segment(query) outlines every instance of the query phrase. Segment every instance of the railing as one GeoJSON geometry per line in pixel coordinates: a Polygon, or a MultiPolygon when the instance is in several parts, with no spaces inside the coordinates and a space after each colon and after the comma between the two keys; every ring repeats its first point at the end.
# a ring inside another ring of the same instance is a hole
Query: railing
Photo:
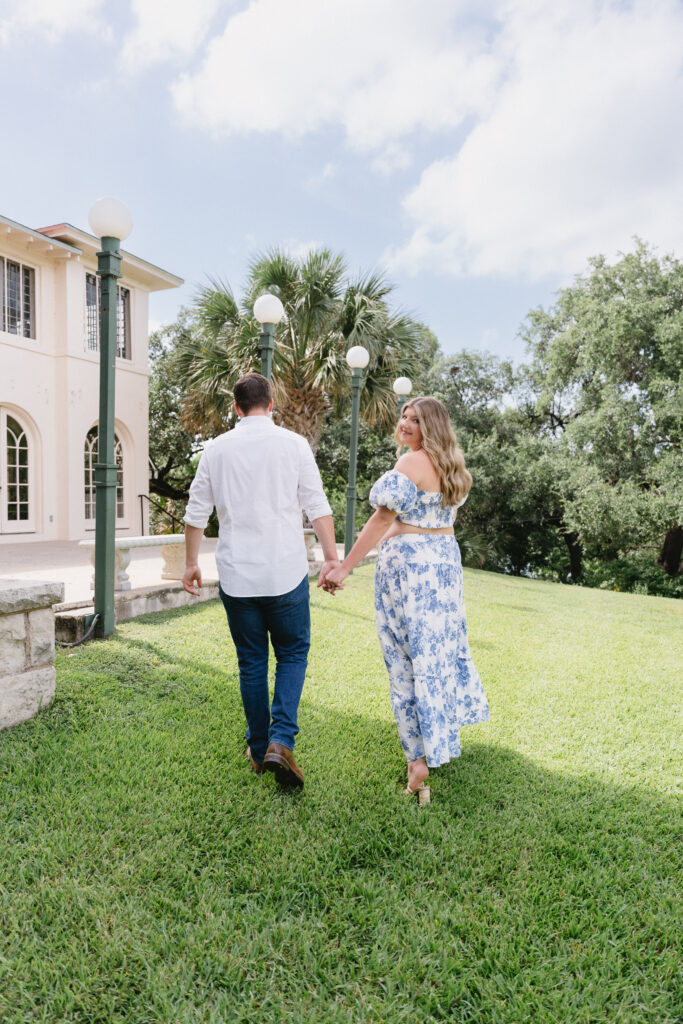
{"type": "Polygon", "coordinates": [[[182,521],[170,512],[161,504],[146,494],[139,494],[141,510],[141,527],[143,537],[144,535],[144,508],[143,499],[147,501],[150,506],[154,506],[171,520],[173,534],[180,531],[176,531],[176,525],[182,527],[182,521]]]}

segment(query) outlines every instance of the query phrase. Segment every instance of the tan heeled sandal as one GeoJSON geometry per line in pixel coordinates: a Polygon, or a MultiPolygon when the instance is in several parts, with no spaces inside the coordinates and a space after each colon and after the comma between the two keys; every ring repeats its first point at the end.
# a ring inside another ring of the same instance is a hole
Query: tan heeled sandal
{"type": "Polygon", "coordinates": [[[430,787],[423,782],[413,789],[409,784],[403,792],[403,795],[409,797],[417,794],[419,807],[423,807],[429,805],[431,800],[430,787]]]}

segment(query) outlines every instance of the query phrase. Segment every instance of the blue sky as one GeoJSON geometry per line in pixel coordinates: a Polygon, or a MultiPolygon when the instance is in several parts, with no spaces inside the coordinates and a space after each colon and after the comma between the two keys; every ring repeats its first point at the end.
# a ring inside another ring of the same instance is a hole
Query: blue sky
{"type": "Polygon", "coordinates": [[[585,269],[588,256],[628,250],[636,233],[661,251],[681,254],[683,192],[683,6],[680,1],[506,0],[127,0],[0,0],[0,80],[3,98],[2,214],[36,228],[64,220],[86,229],[89,204],[103,194],[117,195],[130,206],[135,227],[126,247],[186,279],[184,288],[152,296],[152,323],[171,320],[207,275],[226,277],[239,294],[250,257],[277,243],[299,253],[316,244],[345,252],[350,271],[380,269],[395,283],[395,301],[434,329],[446,353],[473,347],[520,360],[525,352],[516,332],[529,308],[550,303],[556,291],[585,269]]]}

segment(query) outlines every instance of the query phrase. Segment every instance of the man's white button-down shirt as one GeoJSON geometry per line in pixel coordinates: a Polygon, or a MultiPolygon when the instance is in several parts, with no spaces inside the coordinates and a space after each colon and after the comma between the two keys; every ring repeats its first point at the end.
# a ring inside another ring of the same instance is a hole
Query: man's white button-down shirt
{"type": "Polygon", "coordinates": [[[269,416],[256,414],[242,418],[234,429],[207,443],[200,460],[184,518],[188,525],[204,529],[213,508],[217,509],[219,532],[216,559],[221,587],[226,594],[237,597],[281,595],[294,589],[308,573],[308,563],[302,524],[302,508],[311,521],[332,514],[309,443],[298,434],[275,425],[269,416]]]}

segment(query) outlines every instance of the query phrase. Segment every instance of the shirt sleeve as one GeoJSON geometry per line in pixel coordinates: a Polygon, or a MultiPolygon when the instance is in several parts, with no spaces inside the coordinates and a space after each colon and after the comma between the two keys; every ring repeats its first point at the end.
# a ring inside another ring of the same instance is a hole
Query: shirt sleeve
{"type": "Polygon", "coordinates": [[[301,448],[298,491],[299,502],[311,522],[323,516],[332,515],[332,511],[324,491],[319,471],[309,444],[305,441],[301,448]]]}
{"type": "Polygon", "coordinates": [[[195,477],[190,488],[190,494],[183,521],[188,525],[199,528],[204,529],[207,524],[215,503],[211,482],[208,452],[205,448],[200,459],[195,477]]]}

